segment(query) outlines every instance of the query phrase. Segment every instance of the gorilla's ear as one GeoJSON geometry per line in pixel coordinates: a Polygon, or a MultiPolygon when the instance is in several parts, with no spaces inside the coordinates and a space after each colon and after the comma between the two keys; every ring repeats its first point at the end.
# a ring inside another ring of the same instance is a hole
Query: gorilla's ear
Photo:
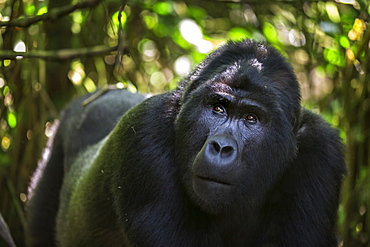
{"type": "MultiPolygon", "coordinates": [[[[274,80],[274,84],[279,90],[279,92],[285,100],[284,99],[284,104],[286,104],[286,108],[289,112],[286,113],[291,120],[291,125],[293,129],[295,135],[298,131],[301,120],[301,116],[303,109],[300,105],[301,97],[299,88],[299,84],[295,75],[292,70],[287,71],[289,72],[284,71],[280,71],[275,74],[280,79],[274,80]]],[[[291,66],[288,63],[284,69],[285,69],[291,66]]]]}
{"type": "Polygon", "coordinates": [[[291,121],[291,127],[292,125],[294,135],[297,135],[299,129],[301,125],[301,112],[305,109],[301,108],[299,109],[295,109],[295,113],[294,111],[291,121]]]}

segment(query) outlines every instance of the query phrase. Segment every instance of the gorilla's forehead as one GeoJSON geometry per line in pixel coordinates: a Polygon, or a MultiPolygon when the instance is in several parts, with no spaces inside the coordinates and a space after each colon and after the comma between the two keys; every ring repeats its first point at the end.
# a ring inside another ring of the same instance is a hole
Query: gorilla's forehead
{"type": "Polygon", "coordinates": [[[265,89],[266,85],[264,73],[264,67],[263,63],[256,58],[250,58],[252,59],[235,61],[232,65],[226,65],[222,66],[218,72],[213,75],[213,77],[208,80],[207,84],[209,84],[212,88],[225,89],[232,90],[230,88],[256,92],[265,89]]]}
{"type": "Polygon", "coordinates": [[[264,66],[263,61],[261,61],[254,57],[253,57],[249,59],[242,59],[238,60],[231,64],[224,64],[220,67],[220,71],[218,71],[219,76],[231,79],[235,79],[236,76],[244,75],[248,73],[253,74],[259,74],[263,72],[264,68],[264,66]]]}
{"type": "MultiPolygon", "coordinates": [[[[232,85],[226,84],[223,82],[214,82],[214,83],[206,85],[204,85],[206,89],[205,89],[209,94],[214,95],[218,95],[230,101],[235,101],[235,100],[239,101],[245,99],[260,99],[261,97],[261,93],[262,88],[257,89],[259,90],[252,89],[252,86],[249,87],[249,90],[243,88],[235,87],[232,85]]],[[[269,94],[262,93],[262,95],[268,96],[267,95],[269,94]]]]}

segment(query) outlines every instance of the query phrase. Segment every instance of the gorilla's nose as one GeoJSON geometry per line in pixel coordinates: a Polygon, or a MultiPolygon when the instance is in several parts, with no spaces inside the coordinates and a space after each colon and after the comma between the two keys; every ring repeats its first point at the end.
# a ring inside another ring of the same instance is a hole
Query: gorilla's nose
{"type": "Polygon", "coordinates": [[[237,145],[236,141],[232,138],[228,136],[214,136],[209,139],[206,145],[205,156],[205,158],[215,164],[226,165],[227,165],[236,161],[237,155],[237,145]]]}

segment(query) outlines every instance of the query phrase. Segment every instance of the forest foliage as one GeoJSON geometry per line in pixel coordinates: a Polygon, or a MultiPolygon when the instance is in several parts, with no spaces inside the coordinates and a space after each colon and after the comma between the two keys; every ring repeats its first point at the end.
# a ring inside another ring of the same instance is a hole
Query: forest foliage
{"type": "Polygon", "coordinates": [[[345,179],[338,218],[338,236],[341,246],[352,247],[370,246],[370,52],[370,30],[368,26],[370,7],[366,0],[306,1],[275,1],[259,0],[209,1],[187,0],[166,1],[158,0],[131,0],[125,1],[101,0],[0,0],[0,212],[8,223],[16,243],[20,246],[24,245],[23,232],[25,221],[24,207],[27,200],[27,186],[56,120],[64,106],[74,97],[103,88],[114,87],[154,94],[175,88],[181,78],[210,52],[228,40],[238,40],[248,38],[271,44],[283,53],[292,64],[301,85],[303,105],[321,113],[333,126],[340,129],[346,148],[348,174],[345,179]]]}

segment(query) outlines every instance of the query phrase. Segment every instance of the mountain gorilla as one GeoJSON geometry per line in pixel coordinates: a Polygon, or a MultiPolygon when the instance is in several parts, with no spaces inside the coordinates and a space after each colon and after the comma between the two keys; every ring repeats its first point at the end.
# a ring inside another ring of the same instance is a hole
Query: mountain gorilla
{"type": "MultiPolygon", "coordinates": [[[[93,145],[86,143],[86,148],[72,160],[66,153],[63,158],[71,161],[63,164],[64,173],[44,173],[34,193],[40,195],[31,199],[32,210],[28,213],[32,220],[28,232],[28,238],[37,246],[37,239],[46,235],[32,235],[32,228],[36,229],[44,223],[33,215],[43,213],[48,208],[36,200],[46,200],[54,191],[47,191],[45,181],[62,180],[59,202],[55,206],[59,213],[46,217],[55,217],[56,245],[61,246],[245,246],[323,247],[337,246],[335,232],[336,214],[341,183],[345,170],[342,144],[337,132],[326,124],[321,117],[300,107],[300,95],[298,83],[291,67],[277,51],[265,45],[246,40],[239,42],[230,42],[210,54],[175,90],[149,98],[125,113],[109,135],[93,145]],[[59,177],[43,179],[50,175],[59,177]]],[[[92,136],[102,127],[98,120],[86,122],[92,136]]],[[[75,141],[74,136],[62,131],[70,143],[75,141]]],[[[65,118],[59,126],[70,125],[69,120],[65,118]]],[[[56,165],[49,162],[46,167],[56,165]]],[[[114,106],[105,108],[113,111],[114,106]]]]}

